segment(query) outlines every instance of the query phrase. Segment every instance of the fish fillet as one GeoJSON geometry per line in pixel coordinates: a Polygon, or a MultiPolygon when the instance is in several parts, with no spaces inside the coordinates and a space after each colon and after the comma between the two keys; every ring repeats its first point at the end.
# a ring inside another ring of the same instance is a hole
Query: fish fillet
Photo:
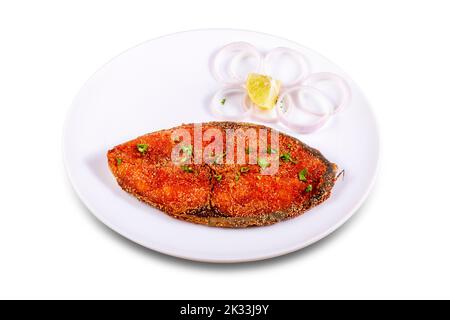
{"type": "MultiPolygon", "coordinates": [[[[176,218],[195,223],[219,227],[243,227],[268,225],[297,216],[326,200],[330,195],[336,179],[337,166],[326,159],[319,151],[308,146],[293,137],[280,133],[278,150],[271,150],[279,159],[279,170],[273,175],[261,175],[261,163],[249,164],[229,164],[219,162],[191,164],[174,163],[171,158],[173,149],[180,142],[173,138],[173,130],[184,129],[193,134],[194,124],[187,124],[178,127],[147,134],[117,146],[107,152],[109,166],[119,185],[126,191],[150,205],[155,207],[176,218]]],[[[270,129],[264,126],[248,123],[226,122],[210,122],[202,124],[202,134],[209,129],[220,130],[225,138],[225,130],[250,129],[270,129]]],[[[210,141],[202,141],[202,151],[210,141]]],[[[194,150],[189,157],[193,157],[198,150],[194,150]]]]}

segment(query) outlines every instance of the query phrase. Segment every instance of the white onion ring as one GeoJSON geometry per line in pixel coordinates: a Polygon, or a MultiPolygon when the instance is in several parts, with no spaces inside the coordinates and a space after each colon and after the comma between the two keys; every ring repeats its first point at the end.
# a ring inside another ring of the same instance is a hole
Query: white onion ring
{"type": "MultiPolygon", "coordinates": [[[[247,57],[255,57],[254,52],[247,50],[243,50],[243,51],[233,57],[228,65],[228,67],[227,71],[229,76],[234,79],[238,80],[239,79],[243,81],[241,82],[245,82],[247,80],[241,78],[236,71],[236,68],[239,62],[243,59],[247,57]]],[[[260,56],[257,63],[257,70],[255,70],[255,72],[260,73],[262,70],[263,66],[262,59],[262,55],[260,55],[260,56]]]]}
{"type": "MultiPolygon", "coordinates": [[[[351,99],[351,91],[349,86],[347,82],[341,77],[333,73],[325,72],[318,73],[314,73],[310,74],[307,78],[302,81],[302,85],[315,88],[314,84],[320,81],[331,81],[337,84],[341,95],[340,100],[335,107],[331,114],[334,115],[341,111],[344,107],[348,105],[351,99]]],[[[324,113],[319,113],[301,108],[305,111],[315,115],[320,116],[324,115],[324,113]]],[[[316,89],[320,90],[322,94],[326,95],[327,94],[317,88],[316,89]]]]}
{"type": "Polygon", "coordinates": [[[219,82],[229,85],[241,84],[246,80],[241,78],[234,73],[230,73],[230,68],[228,68],[228,74],[224,75],[220,70],[218,66],[218,62],[219,58],[226,53],[231,52],[235,52],[246,53],[246,56],[254,56],[257,60],[258,70],[261,69],[262,57],[261,53],[252,45],[248,43],[244,42],[233,42],[221,48],[213,57],[211,64],[211,72],[214,78],[219,82]]]}
{"type": "Polygon", "coordinates": [[[297,132],[306,134],[317,130],[327,123],[331,116],[341,111],[351,101],[351,91],[347,82],[341,77],[332,73],[324,72],[309,74],[309,66],[307,61],[301,53],[290,48],[278,47],[270,51],[264,56],[251,44],[244,42],[235,42],[226,45],[218,50],[211,61],[210,67],[212,74],[217,81],[225,85],[214,94],[211,105],[213,113],[222,118],[233,120],[241,120],[251,114],[252,118],[261,121],[271,123],[280,122],[297,132]],[[245,79],[241,78],[236,70],[239,62],[245,57],[254,57],[257,61],[257,72],[269,74],[268,64],[274,54],[288,54],[298,65],[301,71],[293,81],[283,83],[283,90],[279,97],[274,110],[263,110],[254,105],[248,96],[245,87],[245,79]],[[301,99],[294,105],[291,93],[308,89],[330,101],[330,107],[323,112],[307,109],[301,99]],[[244,95],[241,105],[243,114],[227,115],[222,111],[227,107],[219,103],[224,98],[231,93],[240,93],[244,95]],[[299,108],[304,112],[317,117],[317,120],[309,124],[296,123],[289,115],[293,107],[299,108]],[[331,81],[337,86],[339,97],[337,102],[315,85],[321,81],[331,81]],[[234,53],[228,65],[220,69],[217,62],[227,53],[234,53]],[[283,111],[283,99],[287,109],[283,111]]]}
{"type": "Polygon", "coordinates": [[[293,81],[287,82],[283,82],[283,87],[288,88],[299,85],[302,80],[309,74],[309,65],[305,57],[299,52],[295,50],[289,48],[283,47],[277,47],[268,52],[265,56],[263,62],[263,69],[265,74],[269,74],[268,66],[270,58],[275,54],[286,54],[292,57],[297,63],[300,67],[301,72],[293,81]]]}
{"type": "Polygon", "coordinates": [[[242,86],[238,86],[229,86],[220,88],[214,95],[212,98],[211,105],[212,111],[216,116],[230,120],[241,120],[249,115],[252,109],[244,104],[241,105],[244,112],[242,114],[230,115],[225,114],[222,109],[226,108],[226,102],[224,105],[220,103],[222,99],[227,98],[227,94],[234,93],[240,93],[244,94],[244,97],[247,96],[246,90],[242,86]]]}
{"type": "MultiPolygon", "coordinates": [[[[329,111],[318,116],[318,120],[315,121],[307,125],[296,123],[291,119],[289,117],[289,104],[285,104],[285,107],[288,107],[287,111],[282,111],[283,100],[287,97],[289,97],[292,92],[299,91],[303,89],[313,90],[313,91],[329,100],[330,99],[319,90],[313,87],[303,86],[305,85],[300,85],[295,87],[290,88],[282,93],[279,97],[276,105],[276,109],[279,117],[280,122],[291,129],[299,133],[305,134],[315,132],[327,123],[332,113],[331,107],[329,111]]],[[[330,101],[331,105],[333,103],[330,101]]]]}

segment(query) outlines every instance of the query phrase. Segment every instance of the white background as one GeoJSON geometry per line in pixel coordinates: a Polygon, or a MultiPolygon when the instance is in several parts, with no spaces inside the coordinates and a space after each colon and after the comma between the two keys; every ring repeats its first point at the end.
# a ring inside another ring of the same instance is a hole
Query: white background
{"type": "Polygon", "coordinates": [[[0,8],[0,298],[220,298],[224,299],[333,298],[450,298],[450,211],[448,202],[450,174],[450,98],[450,9],[445,1],[202,1],[2,1],[0,8]],[[94,71],[120,52],[145,40],[178,31],[209,27],[226,27],[255,30],[285,37],[318,51],[339,65],[359,84],[372,104],[379,123],[381,138],[381,152],[379,176],[371,195],[355,216],[333,235],[302,251],[269,261],[236,265],[215,265],[190,262],[164,256],[140,247],[112,232],[94,218],[77,198],[68,181],[62,164],[61,137],[65,115],[76,92],[94,71]]]}

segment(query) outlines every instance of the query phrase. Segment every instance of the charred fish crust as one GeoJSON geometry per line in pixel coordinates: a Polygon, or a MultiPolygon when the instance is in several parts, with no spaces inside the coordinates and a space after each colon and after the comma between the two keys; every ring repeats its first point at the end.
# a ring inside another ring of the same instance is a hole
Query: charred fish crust
{"type": "Polygon", "coordinates": [[[227,216],[222,213],[215,207],[208,205],[202,207],[186,211],[183,215],[186,215],[186,219],[190,216],[207,218],[212,217],[229,217],[227,216]]]}
{"type": "MultiPolygon", "coordinates": [[[[258,170],[241,174],[238,166],[227,170],[227,165],[201,164],[192,164],[190,170],[183,170],[181,166],[171,163],[168,153],[155,155],[137,154],[135,146],[138,141],[145,141],[152,150],[166,150],[174,144],[170,137],[173,130],[181,128],[191,129],[195,124],[183,124],[182,126],[150,133],[116,147],[108,151],[108,164],[122,189],[144,202],[165,212],[175,218],[194,223],[217,227],[232,228],[252,227],[269,225],[298,216],[329,198],[337,177],[337,166],[326,159],[321,152],[297,139],[278,132],[281,138],[287,141],[290,150],[304,157],[302,165],[297,165],[297,161],[279,164],[285,168],[276,179],[270,177],[256,179],[258,170]],[[296,175],[303,165],[308,167],[308,163],[313,163],[311,174],[308,170],[309,185],[299,180],[296,175]],[[158,142],[152,145],[153,138],[158,142]],[[120,163],[116,160],[120,158],[120,163]]],[[[259,124],[231,122],[209,122],[201,125],[223,130],[232,129],[271,129],[259,124]]]]}
{"type": "Polygon", "coordinates": [[[213,204],[212,200],[212,196],[215,184],[213,182],[214,177],[216,173],[212,166],[208,165],[205,164],[209,171],[209,182],[210,188],[208,198],[208,203],[207,208],[209,209],[202,212],[202,213],[204,217],[212,216],[216,217],[217,216],[227,216],[220,213],[220,211],[213,204]]]}

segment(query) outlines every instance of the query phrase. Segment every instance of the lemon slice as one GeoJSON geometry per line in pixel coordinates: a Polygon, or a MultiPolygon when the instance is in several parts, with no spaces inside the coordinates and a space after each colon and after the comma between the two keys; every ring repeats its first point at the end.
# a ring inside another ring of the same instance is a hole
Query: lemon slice
{"type": "Polygon", "coordinates": [[[250,73],[247,78],[246,87],[248,95],[253,103],[257,106],[262,109],[272,109],[275,105],[280,92],[281,82],[273,79],[269,76],[254,73],[250,73]]]}

